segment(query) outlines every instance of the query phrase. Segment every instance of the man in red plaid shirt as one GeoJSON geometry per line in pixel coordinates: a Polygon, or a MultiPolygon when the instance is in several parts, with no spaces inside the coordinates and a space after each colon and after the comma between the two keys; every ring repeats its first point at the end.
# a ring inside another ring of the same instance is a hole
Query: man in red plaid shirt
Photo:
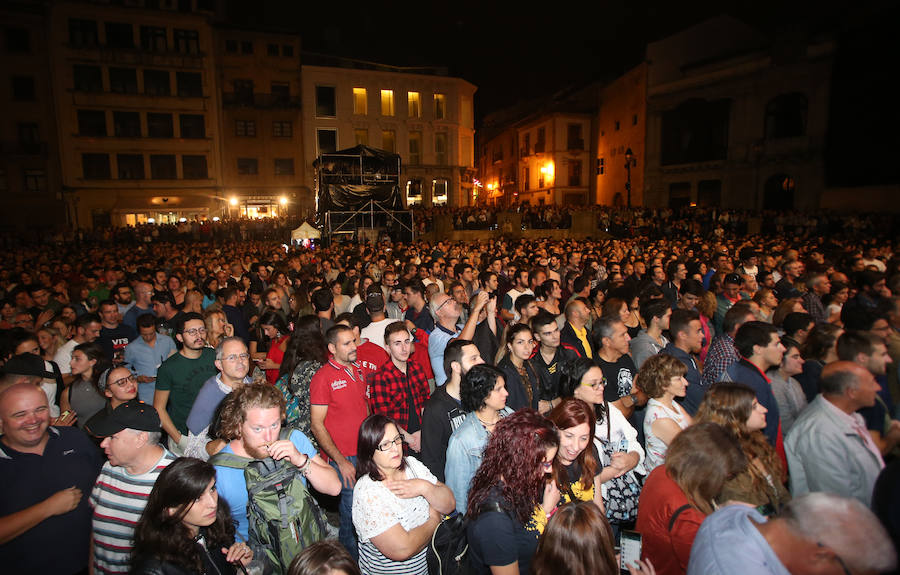
{"type": "Polygon", "coordinates": [[[394,419],[404,440],[414,452],[419,452],[421,448],[421,419],[423,407],[429,395],[429,387],[425,370],[414,360],[410,357],[412,348],[412,337],[405,323],[400,320],[385,327],[385,342],[390,358],[380,369],[370,376],[369,393],[369,403],[372,413],[382,414],[394,419]]]}

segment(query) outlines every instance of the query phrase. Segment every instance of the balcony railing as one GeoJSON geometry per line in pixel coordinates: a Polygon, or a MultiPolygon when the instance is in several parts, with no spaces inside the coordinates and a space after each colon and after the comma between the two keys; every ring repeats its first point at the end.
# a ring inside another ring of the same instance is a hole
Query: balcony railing
{"type": "Polygon", "coordinates": [[[249,93],[224,92],[223,95],[223,105],[227,108],[259,108],[274,109],[297,108],[301,108],[301,99],[298,97],[288,97],[277,94],[249,93]]]}

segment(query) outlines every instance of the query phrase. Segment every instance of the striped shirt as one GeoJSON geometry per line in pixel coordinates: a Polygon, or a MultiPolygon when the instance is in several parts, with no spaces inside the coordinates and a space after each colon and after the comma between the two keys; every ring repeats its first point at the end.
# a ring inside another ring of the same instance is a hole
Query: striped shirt
{"type": "Polygon", "coordinates": [[[164,449],[162,456],[150,470],[140,475],[130,475],[121,466],[112,466],[108,461],[104,464],[92,491],[90,501],[93,508],[92,524],[93,562],[95,573],[129,573],[134,529],[144,509],[149,495],[160,472],[176,459],[173,454],[164,449]]]}

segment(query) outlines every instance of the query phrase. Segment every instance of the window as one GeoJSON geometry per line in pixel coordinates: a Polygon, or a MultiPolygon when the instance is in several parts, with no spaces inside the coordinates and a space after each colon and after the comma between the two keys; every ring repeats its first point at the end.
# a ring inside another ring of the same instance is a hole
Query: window
{"type": "Polygon", "coordinates": [[[293,57],[294,53],[294,47],[291,45],[283,45],[282,48],[282,56],[285,57],[293,57]]]}
{"type": "Polygon", "coordinates": [[[421,116],[420,92],[408,92],[408,116],[411,118],[420,118],[421,116]]]}
{"type": "Polygon", "coordinates": [[[316,117],[336,117],[336,107],[335,88],[330,86],[316,86],[315,90],[316,98],[316,117]]]}
{"type": "Polygon", "coordinates": [[[194,30],[173,29],[173,40],[174,50],[179,53],[188,54],[199,54],[199,32],[194,30]]]}
{"type": "Polygon", "coordinates": [[[183,97],[202,97],[203,93],[202,86],[202,77],[200,73],[176,72],[176,76],[178,96],[183,97]]]}
{"type": "Polygon", "coordinates": [[[447,133],[435,133],[435,160],[437,165],[447,165],[447,156],[448,152],[447,147],[447,133]]]}
{"type": "Polygon", "coordinates": [[[107,135],[106,126],[105,112],[97,110],[77,110],[78,132],[79,136],[100,137],[104,137],[107,135]]]}
{"type": "Polygon", "coordinates": [[[174,134],[172,114],[166,113],[147,113],[147,131],[148,137],[155,138],[172,138],[174,134]]]}
{"type": "Polygon", "coordinates": [[[204,155],[184,155],[182,157],[183,179],[208,179],[207,157],[204,155]]]}
{"type": "Polygon", "coordinates": [[[130,68],[117,68],[109,67],[109,73],[110,91],[116,93],[137,94],[138,90],[136,69],[130,68]]]}
{"type": "Polygon", "coordinates": [[[237,164],[238,174],[243,175],[254,175],[258,174],[258,160],[255,158],[237,158],[237,164]]]}
{"type": "Polygon", "coordinates": [[[251,120],[235,120],[235,136],[240,137],[256,137],[256,130],[255,121],[251,120]]]}
{"type": "Polygon", "coordinates": [[[437,93],[434,95],[435,115],[435,119],[438,120],[446,119],[446,95],[444,94],[437,93]]]}
{"type": "Polygon", "coordinates": [[[98,42],[98,29],[97,22],[91,20],[69,19],[69,43],[74,47],[85,47],[96,46],[98,42]]]}
{"type": "Polygon", "coordinates": [[[170,81],[170,76],[168,71],[162,70],[156,70],[146,69],[143,71],[144,81],[144,94],[154,96],[171,96],[170,81]]]}
{"type": "Polygon", "coordinates": [[[331,129],[317,129],[317,145],[319,154],[336,152],[337,147],[337,130],[331,129]]]}
{"type": "Polygon", "coordinates": [[[663,112],[662,117],[660,137],[660,165],[668,165],[708,161],[723,160],[727,159],[730,110],[730,99],[711,100],[691,99],[682,103],[677,107],[663,112]]]}
{"type": "Polygon", "coordinates": [[[391,130],[382,130],[382,149],[389,152],[394,153],[396,149],[395,142],[395,131],[391,130]]]}
{"type": "Polygon", "coordinates": [[[568,185],[577,187],[582,185],[581,181],[582,175],[582,162],[570,160],[568,165],[569,171],[568,169],[569,180],[568,185]]]}
{"type": "Polygon", "coordinates": [[[180,137],[187,139],[196,139],[205,137],[205,125],[204,116],[201,114],[180,114],[180,137]]]}
{"type": "Polygon", "coordinates": [[[167,31],[165,27],[147,26],[140,26],[140,33],[141,48],[146,51],[162,53],[167,51],[167,31]]]}
{"type": "Polygon", "coordinates": [[[436,179],[432,181],[433,189],[432,201],[433,205],[446,205],[448,201],[449,182],[445,179],[436,179]]]}
{"type": "Polygon", "coordinates": [[[18,124],[18,142],[23,151],[27,153],[37,153],[40,149],[40,136],[38,124],[33,122],[23,122],[18,124]]]}
{"type": "Polygon", "coordinates": [[[368,145],[368,129],[354,129],[354,137],[355,145],[368,145]]]}
{"type": "Polygon", "coordinates": [[[118,179],[123,180],[141,180],[145,178],[145,173],[143,157],[141,154],[117,154],[118,179]]]}
{"type": "Polygon", "coordinates": [[[227,39],[225,42],[225,49],[227,53],[237,53],[238,49],[238,44],[237,40],[231,39],[227,39]]]}
{"type": "Polygon", "coordinates": [[[131,112],[113,111],[114,129],[114,133],[116,137],[141,137],[140,117],[138,112],[131,112]]]}
{"type": "Polygon", "coordinates": [[[524,170],[523,175],[524,191],[529,191],[530,189],[530,171],[528,167],[525,167],[524,170]]]}
{"type": "Polygon", "coordinates": [[[422,204],[422,179],[411,179],[407,181],[406,191],[407,207],[422,204]]]}
{"type": "Polygon", "coordinates": [[[294,158],[275,158],[274,161],[274,175],[278,176],[281,175],[294,175],[294,158]]]}
{"type": "Polygon", "coordinates": [[[5,29],[6,41],[6,48],[8,52],[15,53],[26,53],[30,51],[30,38],[28,30],[23,28],[11,28],[13,27],[5,29]]]}
{"type": "Polygon", "coordinates": [[[241,53],[246,55],[253,54],[253,45],[252,41],[241,41],[241,53]]]}
{"type": "Polygon", "coordinates": [[[273,121],[272,128],[272,133],[273,137],[279,137],[288,138],[292,137],[292,121],[273,121]]]}
{"type": "Polygon", "coordinates": [[[271,85],[271,92],[274,106],[287,106],[290,102],[290,86],[288,83],[272,82],[271,85]]]}
{"type": "MultiPolygon", "coordinates": [[[[26,192],[35,193],[47,192],[47,178],[44,170],[36,169],[26,169],[24,172],[24,188],[26,192]]],[[[0,174],[2,178],[3,182],[0,185],[5,186],[5,177],[2,177],[5,174],[0,174]]]]}
{"type": "Polygon", "coordinates": [[[82,155],[83,179],[110,179],[110,166],[108,154],[86,153],[82,155]]]}
{"type": "Polygon", "coordinates": [[[268,44],[267,47],[267,55],[271,57],[278,57],[279,55],[279,46],[276,44],[268,44]]]}
{"type": "Polygon", "coordinates": [[[417,165],[421,164],[422,137],[422,133],[418,131],[409,132],[409,152],[408,163],[411,165],[417,165]]]}
{"type": "Polygon", "coordinates": [[[394,105],[393,90],[381,90],[381,116],[394,116],[394,105]]]}
{"type": "Polygon", "coordinates": [[[118,23],[108,22],[105,24],[106,40],[106,46],[110,48],[129,49],[134,48],[133,25],[126,23],[118,23]]]}
{"type": "Polygon", "coordinates": [[[12,76],[11,80],[12,84],[12,96],[14,101],[32,101],[36,99],[34,78],[30,76],[12,76]]]}
{"type": "Polygon", "coordinates": [[[616,120],[614,124],[614,127],[615,131],[619,131],[620,129],[620,121],[618,120],[616,120]]]}
{"type": "Polygon", "coordinates": [[[368,112],[368,102],[366,98],[366,88],[353,88],[353,113],[364,117],[368,112]]]}
{"type": "Polygon", "coordinates": [[[176,160],[175,155],[171,154],[150,155],[151,179],[177,179],[176,160]]]}
{"type": "Polygon", "coordinates": [[[639,115],[635,114],[632,117],[632,125],[636,126],[638,123],[638,116],[639,115]]]}
{"type": "Polygon", "coordinates": [[[567,125],[567,150],[584,150],[583,129],[582,124],[578,123],[572,123],[567,125]]]}
{"type": "Polygon", "coordinates": [[[233,89],[235,97],[235,101],[239,104],[246,105],[252,105],[254,101],[253,93],[254,89],[253,81],[248,79],[235,79],[233,82],[233,89]]]}
{"type": "Polygon", "coordinates": [[[73,86],[75,91],[98,92],[103,91],[102,72],[100,66],[93,66],[75,65],[73,68],[73,86]]]}

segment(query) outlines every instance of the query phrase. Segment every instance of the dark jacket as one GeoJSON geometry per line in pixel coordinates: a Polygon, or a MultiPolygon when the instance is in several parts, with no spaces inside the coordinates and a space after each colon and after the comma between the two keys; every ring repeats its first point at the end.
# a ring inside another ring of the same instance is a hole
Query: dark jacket
{"type": "Polygon", "coordinates": [[[506,406],[513,410],[517,410],[526,407],[538,408],[538,401],[553,399],[552,391],[545,383],[529,360],[524,363],[529,382],[523,382],[518,370],[507,355],[495,366],[504,373],[506,388],[509,394],[506,406]],[[529,403],[527,394],[524,387],[526,385],[530,386],[532,401],[529,403]]]}
{"type": "Polygon", "coordinates": [[[780,415],[777,402],[772,391],[770,383],[757,367],[744,358],[734,364],[727,369],[722,381],[728,381],[746,384],[754,389],[759,403],[768,410],[766,417],[766,427],[763,431],[772,446],[776,446],[780,421],[780,415]]]}
{"type": "Polygon", "coordinates": [[[689,382],[686,391],[686,395],[681,401],[682,405],[691,416],[695,415],[704,396],[707,388],[702,385],[701,378],[701,374],[697,367],[697,360],[690,354],[676,347],[673,342],[669,342],[667,345],[660,353],[669,355],[681,361],[687,367],[687,372],[684,377],[689,382]]]}
{"type": "MultiPolygon", "coordinates": [[[[573,328],[569,322],[566,322],[560,333],[560,345],[565,348],[575,352],[580,357],[589,357],[581,341],[575,333],[573,328]]],[[[595,356],[591,334],[588,332],[586,337],[591,350],[590,358],[595,356]]]]}

